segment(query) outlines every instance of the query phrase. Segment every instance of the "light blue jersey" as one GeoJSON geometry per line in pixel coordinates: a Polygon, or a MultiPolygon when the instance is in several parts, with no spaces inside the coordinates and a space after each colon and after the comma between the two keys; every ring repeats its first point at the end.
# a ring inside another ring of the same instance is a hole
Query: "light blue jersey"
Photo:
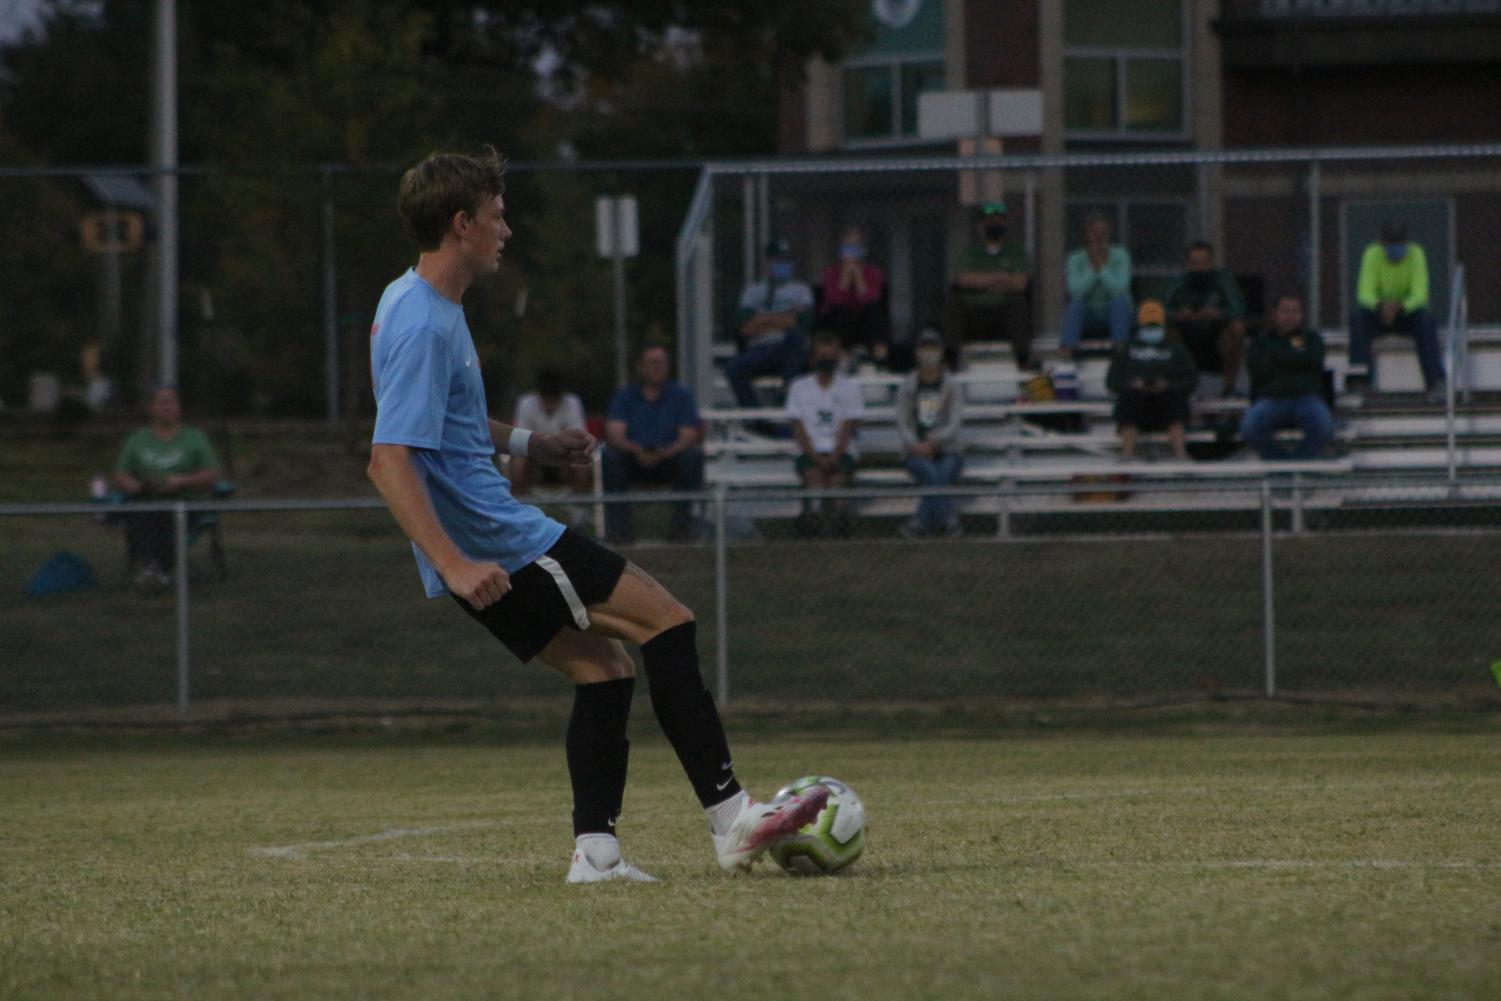
{"type": "MultiPolygon", "coordinates": [[[[387,287],[380,301],[371,333],[371,367],[377,411],[373,443],[410,446],[418,473],[427,490],[440,524],[459,550],[472,560],[494,561],[511,574],[537,559],[556,543],[565,528],[534,507],[516,500],[496,465],[478,356],[461,306],[445,298],[411,269],[387,287]]],[[[413,548],[427,596],[440,597],[448,590],[435,568],[414,543],[413,548]]]]}

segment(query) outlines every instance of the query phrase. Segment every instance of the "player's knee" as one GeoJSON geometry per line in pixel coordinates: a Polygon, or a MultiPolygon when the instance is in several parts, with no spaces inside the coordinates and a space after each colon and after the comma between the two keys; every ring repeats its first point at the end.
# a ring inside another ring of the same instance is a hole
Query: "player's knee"
{"type": "Polygon", "coordinates": [[[692,610],[673,598],[662,614],[661,626],[663,630],[672,628],[695,621],[695,616],[692,610]]]}
{"type": "Polygon", "coordinates": [[[620,643],[611,643],[612,649],[611,655],[602,666],[607,676],[606,680],[617,680],[635,677],[635,664],[620,643]]]}

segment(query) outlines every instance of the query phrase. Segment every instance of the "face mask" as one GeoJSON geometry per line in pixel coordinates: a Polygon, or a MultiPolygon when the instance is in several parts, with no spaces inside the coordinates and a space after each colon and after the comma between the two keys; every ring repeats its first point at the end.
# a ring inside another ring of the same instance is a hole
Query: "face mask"
{"type": "Polygon", "coordinates": [[[862,260],[865,255],[865,249],[863,245],[854,243],[847,243],[842,245],[839,252],[841,257],[853,260],[862,260]]]}
{"type": "Polygon", "coordinates": [[[1165,328],[1158,326],[1142,327],[1138,333],[1138,339],[1144,343],[1149,344],[1159,344],[1164,340],[1165,334],[1165,328]]]}
{"type": "Polygon", "coordinates": [[[786,281],[792,278],[794,269],[792,262],[783,260],[773,260],[768,267],[768,274],[772,281],[779,282],[786,281]]]}
{"type": "Polygon", "coordinates": [[[838,364],[838,359],[817,359],[814,363],[815,370],[822,374],[832,375],[837,370],[838,364]]]}
{"type": "Polygon", "coordinates": [[[1405,258],[1407,251],[1407,246],[1404,242],[1403,244],[1390,244],[1386,245],[1385,252],[1388,259],[1391,263],[1397,263],[1401,261],[1405,258]]]}
{"type": "Polygon", "coordinates": [[[988,224],[983,227],[983,232],[987,240],[992,241],[999,241],[1003,239],[1008,231],[1004,224],[988,224]]]}
{"type": "Polygon", "coordinates": [[[943,351],[938,349],[926,350],[917,351],[917,358],[920,366],[926,369],[934,369],[940,366],[943,360],[943,351]]]}

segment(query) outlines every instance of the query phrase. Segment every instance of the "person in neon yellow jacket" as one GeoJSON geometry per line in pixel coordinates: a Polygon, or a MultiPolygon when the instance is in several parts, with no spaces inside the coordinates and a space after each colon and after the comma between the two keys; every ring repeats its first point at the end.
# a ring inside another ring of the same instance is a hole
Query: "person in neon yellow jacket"
{"type": "Polygon", "coordinates": [[[1357,289],[1357,304],[1350,317],[1350,349],[1351,376],[1346,385],[1357,388],[1367,383],[1371,369],[1371,341],[1380,334],[1394,332],[1414,338],[1429,400],[1441,400],[1445,394],[1445,374],[1440,352],[1435,321],[1429,304],[1429,283],[1426,256],[1421,245],[1409,241],[1406,224],[1390,220],[1383,225],[1380,241],[1369,245],[1362,256],[1357,289]]]}

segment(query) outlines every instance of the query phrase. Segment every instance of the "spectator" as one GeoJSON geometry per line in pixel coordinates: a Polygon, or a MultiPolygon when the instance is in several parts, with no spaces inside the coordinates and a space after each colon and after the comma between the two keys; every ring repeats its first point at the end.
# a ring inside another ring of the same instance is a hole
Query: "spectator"
{"type": "MultiPolygon", "coordinates": [[[[605,430],[607,446],[601,459],[605,492],[624,493],[634,484],[668,485],[675,492],[695,492],[703,487],[704,459],[701,447],[701,422],[691,389],[669,379],[669,359],[666,349],[658,345],[644,349],[638,365],[639,382],[619,388],[611,400],[605,430]]],[[[633,540],[633,519],[630,504],[605,505],[607,539],[621,543],[633,540]]],[[[675,542],[693,538],[695,531],[690,501],[673,502],[670,535],[675,542]]]]}
{"type": "Polygon", "coordinates": [[[758,375],[780,375],[788,383],[803,372],[806,360],[807,342],[813,316],[814,296],[806,283],[795,278],[795,267],[788,241],[774,238],[766,248],[767,278],[751,284],[743,291],[737,316],[742,342],[741,353],[725,366],[725,375],[740,406],[749,408],[759,405],[752,381],[758,375]]]}
{"type": "Polygon", "coordinates": [[[1082,225],[1083,245],[1068,255],[1066,262],[1066,286],[1070,301],[1065,314],[1060,346],[1064,357],[1069,357],[1086,336],[1095,338],[1106,335],[1115,347],[1124,346],[1130,335],[1132,303],[1130,293],[1132,273],[1130,255],[1125,248],[1111,243],[1111,224],[1102,214],[1091,214],[1082,225]]]}
{"type": "MultiPolygon", "coordinates": [[[[799,450],[795,465],[803,486],[809,489],[834,489],[848,486],[856,469],[858,424],[864,413],[863,396],[858,384],[838,372],[840,353],[838,337],[825,330],[815,338],[813,353],[814,372],[796,379],[789,388],[786,409],[799,450]]],[[[806,506],[799,527],[810,535],[815,528],[825,533],[842,533],[848,529],[848,504],[843,499],[826,505],[821,515],[814,513],[811,505],[806,506]]]]}
{"type": "Polygon", "coordinates": [[[1239,434],[1265,460],[1288,458],[1308,460],[1318,457],[1335,434],[1335,421],[1324,398],[1323,375],[1325,348],[1318,332],[1304,329],[1304,309],[1300,297],[1283,294],[1274,307],[1271,329],[1250,344],[1248,363],[1254,402],[1243,416],[1239,434]],[[1275,439],[1276,432],[1285,426],[1301,429],[1304,437],[1290,454],[1281,449],[1275,439]]]}
{"type": "Polygon", "coordinates": [[[1017,367],[1024,369],[1036,368],[1031,349],[1033,331],[1027,300],[1027,293],[1033,270],[1031,259],[1023,247],[1007,239],[1007,209],[1003,202],[988,202],[977,209],[976,218],[980,239],[960,253],[946,308],[946,324],[950,347],[950,361],[957,365],[964,344],[976,340],[1009,340],[1017,367]]]}
{"type": "Polygon", "coordinates": [[[1121,441],[1122,461],[1133,461],[1140,432],[1166,429],[1174,457],[1187,461],[1185,429],[1189,414],[1189,395],[1197,383],[1198,374],[1186,347],[1180,342],[1166,340],[1164,327],[1165,315],[1161,302],[1148,300],[1141,304],[1136,334],[1115,354],[1107,374],[1107,387],[1117,394],[1115,416],[1121,441]]]}
{"type": "Polygon", "coordinates": [[[866,260],[866,244],[863,231],[857,226],[851,226],[843,233],[837,261],[826,268],[822,276],[821,324],[839,335],[843,348],[848,352],[860,346],[874,362],[885,365],[889,349],[889,325],[884,301],[886,278],[883,270],[866,260]]]}
{"type": "Polygon", "coordinates": [[[1235,396],[1245,349],[1245,305],[1238,283],[1230,270],[1215,267],[1213,246],[1205,240],[1190,245],[1186,253],[1186,269],[1168,293],[1166,305],[1169,334],[1183,341],[1200,372],[1218,372],[1222,377],[1222,396],[1229,398],[1235,396]]]}
{"type": "MultiPolygon", "coordinates": [[[[513,427],[537,433],[553,434],[565,430],[586,430],[585,416],[580,398],[573,393],[564,391],[562,374],[550,369],[539,373],[536,392],[523,395],[517,404],[513,427]]],[[[592,490],[592,471],[588,465],[563,467],[538,464],[524,456],[511,456],[507,467],[512,493],[517,496],[526,495],[537,484],[565,485],[573,494],[589,494],[592,490]]]]}
{"type": "MultiPolygon", "coordinates": [[[[220,462],[206,434],[182,423],[180,398],[175,387],[165,386],[156,389],[147,408],[149,425],[127,436],[117,461],[113,479],[114,487],[129,499],[154,501],[203,496],[221,478],[220,462]]],[[[139,512],[124,515],[128,562],[136,586],[147,591],[170,585],[175,556],[172,512],[139,512]]]]}
{"type": "Polygon", "coordinates": [[[1367,246],[1362,257],[1357,287],[1357,307],[1352,311],[1350,325],[1350,350],[1351,376],[1346,383],[1352,390],[1369,385],[1372,340],[1381,333],[1394,332],[1414,337],[1429,402],[1441,402],[1446,396],[1445,374],[1429,299],[1429,279],[1425,253],[1421,245],[1409,241],[1405,222],[1389,221],[1383,225],[1380,241],[1367,246]]]}
{"type": "MultiPolygon", "coordinates": [[[[936,330],[925,330],[919,337],[916,351],[919,368],[907,376],[899,389],[897,401],[897,425],[905,452],[904,466],[920,486],[945,486],[955,483],[962,472],[963,460],[958,447],[962,413],[962,391],[944,371],[944,339],[936,330]]],[[[958,514],[952,497],[925,496],[920,501],[914,518],[902,526],[902,535],[909,537],[928,535],[957,535],[960,530],[958,514]]]]}

